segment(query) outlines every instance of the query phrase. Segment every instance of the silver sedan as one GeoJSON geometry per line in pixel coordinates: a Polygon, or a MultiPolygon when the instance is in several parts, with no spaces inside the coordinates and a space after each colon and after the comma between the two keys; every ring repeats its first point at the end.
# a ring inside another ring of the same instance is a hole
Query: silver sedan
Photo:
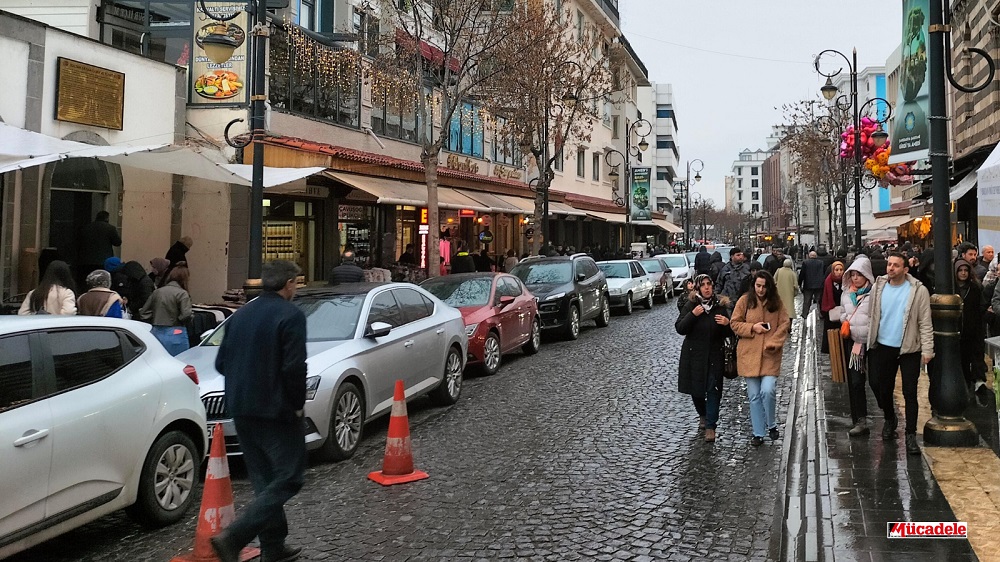
{"type": "MultiPolygon", "coordinates": [[[[299,290],[293,302],[306,314],[308,370],[304,436],[308,448],[327,460],[343,460],[353,455],[358,446],[365,422],[391,411],[395,380],[404,380],[407,399],[428,393],[437,404],[454,404],[459,398],[468,343],[461,314],[421,288],[406,283],[374,284],[365,283],[299,290]]],[[[235,429],[225,406],[224,379],[214,368],[215,358],[225,330],[224,322],[197,346],[181,354],[177,358],[196,367],[201,378],[202,401],[205,405],[209,423],[223,422],[228,454],[240,454],[235,429]]]]}

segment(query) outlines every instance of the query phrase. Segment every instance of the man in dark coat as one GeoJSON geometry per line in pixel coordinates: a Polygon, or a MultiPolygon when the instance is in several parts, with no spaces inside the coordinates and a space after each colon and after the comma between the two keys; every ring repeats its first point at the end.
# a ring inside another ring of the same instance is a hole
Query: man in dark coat
{"type": "Polygon", "coordinates": [[[803,295],[802,317],[806,319],[814,302],[817,302],[822,292],[826,276],[826,267],[822,260],[818,258],[817,252],[810,252],[808,257],[802,264],[801,272],[799,280],[803,295]]]}
{"type": "Polygon", "coordinates": [[[99,211],[96,215],[94,221],[82,227],[79,232],[77,257],[74,274],[78,287],[86,287],[85,279],[88,274],[95,270],[102,268],[106,259],[114,256],[114,247],[121,247],[122,240],[116,227],[109,223],[110,214],[106,211],[99,211]]]}
{"type": "Polygon", "coordinates": [[[405,250],[399,257],[398,262],[400,265],[404,265],[413,266],[417,264],[416,259],[414,247],[412,243],[406,245],[405,250]]]}
{"type": "Polygon", "coordinates": [[[734,306],[736,301],[742,294],[745,279],[750,275],[749,265],[747,264],[745,255],[740,248],[735,247],[730,250],[730,262],[723,267],[715,284],[717,294],[727,297],[730,302],[730,307],[734,306]]]}
{"type": "Polygon", "coordinates": [[[490,258],[487,250],[483,249],[477,256],[474,256],[475,270],[478,272],[491,272],[496,263],[490,258]]]}
{"type": "Polygon", "coordinates": [[[872,272],[875,277],[886,275],[887,261],[884,256],[884,255],[878,248],[871,250],[870,257],[872,268],[872,272]]]}
{"type": "Polygon", "coordinates": [[[154,290],[154,283],[140,263],[136,261],[129,261],[111,274],[112,285],[111,289],[115,291],[126,300],[127,309],[132,316],[137,318],[139,312],[154,290]]]}
{"type": "Polygon", "coordinates": [[[718,279],[719,275],[725,266],[721,253],[718,251],[712,252],[709,274],[714,284],[718,279]]]}
{"type": "Polygon", "coordinates": [[[172,245],[164,257],[169,261],[169,267],[173,267],[177,265],[177,263],[184,261],[186,262],[186,254],[193,245],[193,239],[188,236],[184,236],[172,245]]]}
{"type": "Polygon", "coordinates": [[[364,282],[364,270],[355,264],[355,257],[353,251],[345,251],[342,257],[341,264],[333,268],[331,271],[330,285],[336,285],[350,283],[364,282]]]}
{"type": "Polygon", "coordinates": [[[469,253],[467,243],[463,240],[458,241],[458,251],[451,261],[451,273],[470,273],[476,271],[476,266],[474,258],[469,253]]]}
{"type": "Polygon", "coordinates": [[[698,253],[695,257],[694,263],[696,274],[709,274],[711,266],[711,256],[708,252],[706,247],[703,244],[699,249],[698,253]]]}
{"type": "Polygon", "coordinates": [[[836,257],[829,253],[825,245],[819,245],[816,251],[818,259],[823,263],[824,267],[824,275],[829,273],[829,269],[835,260],[836,262],[836,257]]]}
{"type": "Polygon", "coordinates": [[[262,294],[229,317],[215,363],[216,368],[225,378],[225,403],[238,433],[244,462],[256,496],[229,526],[211,539],[211,545],[221,562],[237,562],[241,549],[258,536],[263,560],[294,560],[302,549],[288,547],[285,543],[288,527],[283,505],[303,487],[307,460],[303,434],[303,410],[306,397],[306,320],[302,311],[290,302],[296,291],[296,278],[301,269],[290,261],[276,260],[264,264],[262,271],[262,294]]]}
{"type": "Polygon", "coordinates": [[[769,271],[773,277],[783,265],[785,257],[784,256],[781,249],[777,246],[773,246],[771,253],[765,260],[763,265],[765,270],[769,271]]]}

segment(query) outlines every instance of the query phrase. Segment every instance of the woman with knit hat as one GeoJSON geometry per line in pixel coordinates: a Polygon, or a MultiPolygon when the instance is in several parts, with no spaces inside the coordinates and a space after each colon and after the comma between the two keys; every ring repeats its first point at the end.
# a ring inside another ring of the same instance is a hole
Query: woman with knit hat
{"type": "MultiPolygon", "coordinates": [[[[867,372],[867,344],[869,329],[870,293],[875,280],[872,270],[872,263],[865,255],[860,255],[845,272],[843,282],[843,290],[840,309],[835,309],[841,322],[846,321],[850,328],[850,336],[845,339],[843,347],[847,356],[849,397],[853,425],[848,433],[852,438],[869,434],[867,402],[865,387],[867,372]]],[[[877,400],[879,396],[877,381],[873,377],[869,383],[877,400]]]]}

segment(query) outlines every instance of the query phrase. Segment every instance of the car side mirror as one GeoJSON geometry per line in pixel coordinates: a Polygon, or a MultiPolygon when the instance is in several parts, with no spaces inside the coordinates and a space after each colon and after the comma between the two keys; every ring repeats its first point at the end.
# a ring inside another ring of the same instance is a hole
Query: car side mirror
{"type": "Polygon", "coordinates": [[[514,303],[516,299],[512,296],[501,296],[499,299],[499,304],[500,308],[504,308],[514,303]]]}
{"type": "Polygon", "coordinates": [[[391,332],[392,326],[389,324],[382,322],[372,322],[365,332],[364,337],[367,338],[378,338],[386,336],[391,332]]]}
{"type": "Polygon", "coordinates": [[[581,272],[582,273],[577,273],[576,278],[577,281],[583,281],[587,279],[587,275],[586,274],[581,272]]]}

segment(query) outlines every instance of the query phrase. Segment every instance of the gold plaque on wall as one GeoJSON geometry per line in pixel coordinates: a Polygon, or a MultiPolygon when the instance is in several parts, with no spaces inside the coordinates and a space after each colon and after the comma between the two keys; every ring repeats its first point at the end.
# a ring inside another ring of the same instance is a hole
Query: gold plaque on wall
{"type": "Polygon", "coordinates": [[[118,130],[123,130],[123,122],[125,74],[65,58],[59,56],[58,64],[55,119],[69,122],[118,130]]]}

